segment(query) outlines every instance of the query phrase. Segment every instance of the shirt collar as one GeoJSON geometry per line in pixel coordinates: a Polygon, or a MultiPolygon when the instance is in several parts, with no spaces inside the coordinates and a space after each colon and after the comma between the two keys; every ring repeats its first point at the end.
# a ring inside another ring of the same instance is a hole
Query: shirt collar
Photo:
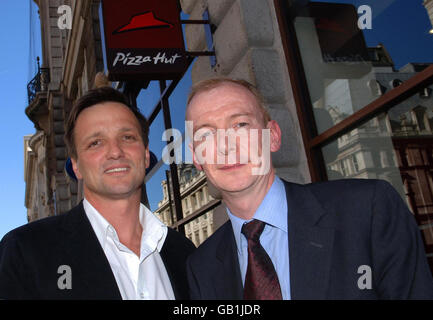
{"type": "MultiPolygon", "coordinates": [[[[265,197],[254,214],[253,218],[264,222],[268,225],[279,229],[287,233],[288,228],[287,225],[287,202],[284,184],[276,175],[271,186],[265,197]]],[[[232,214],[229,208],[227,208],[227,212],[232,224],[239,254],[242,252],[241,247],[241,238],[242,236],[241,231],[243,224],[252,220],[245,220],[232,214]]]]}
{"type": "MultiPolygon", "coordinates": [[[[147,207],[140,203],[139,220],[143,229],[141,239],[140,253],[141,257],[145,257],[156,250],[160,252],[164,243],[168,230],[167,226],[162,223],[147,207]]],[[[107,237],[111,237],[116,244],[123,246],[120,242],[115,228],[85,199],[83,201],[84,210],[101,245],[105,251],[105,248],[107,237]]]]}
{"type": "Polygon", "coordinates": [[[141,252],[147,248],[150,253],[156,250],[159,252],[161,251],[163,245],[168,232],[167,226],[158,219],[147,207],[140,203],[140,222],[143,228],[142,238],[141,239],[141,252]]]}

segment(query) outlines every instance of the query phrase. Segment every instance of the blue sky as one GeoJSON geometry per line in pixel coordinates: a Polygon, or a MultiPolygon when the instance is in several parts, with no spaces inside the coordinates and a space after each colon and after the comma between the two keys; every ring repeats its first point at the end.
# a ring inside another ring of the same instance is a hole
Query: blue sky
{"type": "Polygon", "coordinates": [[[0,238],[9,230],[27,222],[27,215],[24,203],[25,186],[24,179],[24,160],[23,137],[28,134],[33,134],[35,130],[33,124],[26,116],[24,112],[27,105],[27,95],[26,86],[29,80],[29,73],[36,72],[34,60],[33,72],[29,72],[29,53],[30,49],[29,30],[29,13],[30,1],[22,0],[17,1],[9,0],[1,0],[0,5],[0,41],[1,45],[0,62],[0,106],[2,113],[0,120],[0,147],[1,151],[0,164],[1,181],[0,202],[2,206],[0,213],[0,238]]]}
{"type": "MultiPolygon", "coordinates": [[[[173,128],[176,128],[183,133],[184,132],[185,104],[188,91],[191,85],[191,80],[190,69],[179,83],[169,99],[170,110],[173,128]]],[[[160,160],[163,150],[167,145],[166,141],[162,141],[162,136],[165,129],[163,120],[162,111],[150,126],[149,135],[150,149],[160,160]]],[[[169,170],[169,165],[163,165],[155,175],[147,182],[146,187],[150,206],[152,210],[157,209],[158,203],[162,198],[162,194],[161,181],[166,179],[165,170],[169,170]]],[[[145,116],[148,117],[159,98],[159,86],[157,82],[153,81],[147,90],[142,90],[137,100],[137,105],[145,116]]],[[[181,149],[184,151],[184,147],[181,149]]]]}
{"type": "MultiPolygon", "coordinates": [[[[8,231],[27,222],[24,201],[25,192],[23,136],[35,133],[34,126],[24,113],[27,103],[26,86],[36,72],[36,55],[40,55],[40,40],[29,36],[30,8],[37,9],[32,0],[0,0],[0,40],[2,44],[0,54],[0,106],[2,113],[0,120],[0,141],[1,155],[0,160],[1,186],[0,199],[2,206],[0,213],[0,238],[8,231]]],[[[363,31],[368,45],[373,47],[380,42],[384,43],[398,68],[409,62],[433,62],[433,35],[427,34],[431,27],[426,11],[422,5],[422,0],[335,0],[331,2],[350,3],[357,5],[366,4],[372,6],[373,18],[373,29],[363,31]]],[[[189,72],[170,99],[173,126],[183,131],[184,107],[187,92],[191,83],[189,72]]],[[[158,201],[162,198],[160,181],[165,178],[164,170],[169,168],[165,166],[150,180],[147,187],[151,208],[156,209],[158,201]]],[[[150,147],[160,159],[165,143],[161,140],[163,129],[162,116],[159,116],[151,127],[150,134],[150,147]]],[[[146,115],[154,105],[159,95],[158,83],[153,83],[148,90],[141,93],[137,104],[146,115]]],[[[38,31],[39,27],[35,21],[34,31],[38,31]]],[[[33,18],[36,19],[37,15],[33,13],[33,18]]]]}

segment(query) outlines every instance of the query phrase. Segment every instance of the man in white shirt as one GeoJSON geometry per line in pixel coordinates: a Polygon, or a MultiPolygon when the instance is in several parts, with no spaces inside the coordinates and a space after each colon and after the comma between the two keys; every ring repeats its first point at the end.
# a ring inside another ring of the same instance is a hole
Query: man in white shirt
{"type": "Polygon", "coordinates": [[[65,140],[76,177],[83,182],[84,199],[81,203],[66,214],[37,221],[16,229],[7,234],[0,244],[0,298],[47,299],[188,299],[188,290],[185,269],[185,260],[194,247],[188,239],[164,225],[140,202],[142,185],[149,162],[148,127],[146,120],[138,110],[131,107],[123,94],[109,86],[90,91],[76,102],[71,111],[66,127],[65,140]]]}

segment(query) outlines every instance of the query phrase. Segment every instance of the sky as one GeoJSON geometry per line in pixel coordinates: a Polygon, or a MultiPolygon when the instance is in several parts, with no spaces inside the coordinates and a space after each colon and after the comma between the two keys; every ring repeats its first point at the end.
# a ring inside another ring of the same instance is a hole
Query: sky
{"type": "MultiPolygon", "coordinates": [[[[1,150],[0,165],[1,182],[0,199],[2,206],[0,213],[0,239],[8,231],[27,222],[24,201],[25,192],[24,173],[24,159],[23,136],[35,133],[34,125],[23,112],[28,105],[26,88],[27,84],[36,73],[36,56],[40,54],[40,41],[37,36],[38,28],[37,14],[29,15],[30,7],[37,10],[32,0],[0,0],[0,41],[1,45],[0,58],[0,106],[2,113],[0,120],[0,146],[1,150]],[[30,28],[30,17],[33,17],[33,29],[30,28]],[[33,30],[31,38],[29,30],[33,30]]],[[[331,2],[352,3],[356,5],[371,5],[373,17],[373,29],[363,31],[368,46],[375,46],[380,42],[384,43],[398,68],[409,62],[433,62],[433,36],[427,33],[432,28],[425,9],[422,5],[422,0],[335,0],[331,2]]],[[[184,130],[184,106],[187,93],[191,84],[189,71],[169,100],[174,127],[184,130]]],[[[147,188],[151,209],[155,210],[162,196],[160,181],[165,178],[165,171],[169,168],[164,165],[147,184],[147,188]]],[[[162,117],[160,114],[150,128],[150,148],[160,159],[165,143],[162,139],[163,125],[162,117]]],[[[136,102],[145,115],[154,107],[159,95],[158,83],[152,83],[149,89],[141,93],[136,102]]]]}
{"type": "Polygon", "coordinates": [[[0,238],[8,231],[27,222],[27,215],[24,203],[25,188],[24,177],[24,157],[23,136],[35,133],[34,125],[27,117],[24,112],[27,105],[27,84],[30,80],[29,73],[33,74],[36,70],[36,60],[33,61],[32,72],[29,71],[29,54],[30,50],[29,27],[29,14],[30,0],[0,0],[0,41],[1,45],[0,58],[0,108],[2,112],[0,119],[0,173],[1,177],[0,188],[0,201],[2,205],[0,211],[0,238]]]}

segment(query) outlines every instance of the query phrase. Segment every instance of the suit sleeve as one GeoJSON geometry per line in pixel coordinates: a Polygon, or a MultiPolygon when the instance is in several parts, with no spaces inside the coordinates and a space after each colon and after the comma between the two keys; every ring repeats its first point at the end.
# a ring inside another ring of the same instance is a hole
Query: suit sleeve
{"type": "Polygon", "coordinates": [[[433,299],[433,281],[431,272],[428,265],[420,231],[412,214],[400,196],[389,183],[380,180],[376,186],[372,208],[373,215],[372,222],[372,239],[371,243],[373,259],[372,271],[373,275],[373,283],[381,299],[433,299]]]}
{"type": "Polygon", "coordinates": [[[9,233],[0,241],[0,299],[30,299],[31,297],[30,293],[25,284],[26,282],[26,273],[25,271],[23,255],[17,239],[13,235],[9,233]]]}
{"type": "Polygon", "coordinates": [[[200,292],[199,284],[193,271],[193,269],[191,265],[191,256],[187,259],[186,263],[187,275],[190,293],[190,299],[193,300],[201,300],[202,298],[200,292]]]}

